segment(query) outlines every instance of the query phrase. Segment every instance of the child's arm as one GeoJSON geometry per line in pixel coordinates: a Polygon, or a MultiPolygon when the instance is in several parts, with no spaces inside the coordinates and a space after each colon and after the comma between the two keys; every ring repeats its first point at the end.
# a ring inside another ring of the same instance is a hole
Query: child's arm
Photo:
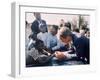
{"type": "Polygon", "coordinates": [[[57,38],[57,45],[56,46],[52,48],[52,50],[56,50],[60,48],[60,42],[57,38]]]}

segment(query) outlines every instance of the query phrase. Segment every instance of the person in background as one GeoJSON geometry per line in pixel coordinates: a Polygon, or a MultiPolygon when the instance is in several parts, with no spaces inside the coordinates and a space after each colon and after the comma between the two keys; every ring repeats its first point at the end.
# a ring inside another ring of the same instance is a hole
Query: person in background
{"type": "Polygon", "coordinates": [[[68,28],[69,28],[70,31],[71,29],[71,24],[72,23],[68,22],[63,25],[68,28]]]}
{"type": "Polygon", "coordinates": [[[39,12],[35,12],[34,15],[36,19],[34,20],[32,24],[31,29],[34,35],[35,33],[37,35],[40,31],[40,27],[43,27],[41,25],[45,26],[47,32],[47,26],[46,21],[41,19],[41,16],[39,12]]]}
{"type": "Polygon", "coordinates": [[[32,36],[36,36],[37,39],[37,34],[40,33],[42,28],[43,28],[46,33],[47,31],[47,26],[46,21],[41,19],[41,16],[39,12],[35,12],[34,15],[36,19],[34,20],[31,26],[32,34],[29,35],[29,40],[28,47],[29,51],[33,46],[32,45],[33,43],[32,36]]]}
{"type": "Polygon", "coordinates": [[[60,45],[59,40],[58,40],[56,35],[58,31],[58,26],[54,25],[53,25],[51,26],[50,26],[48,30],[47,41],[46,40],[47,44],[47,48],[49,48],[54,51],[60,48],[60,45]]]}
{"type": "Polygon", "coordinates": [[[60,28],[64,26],[65,24],[65,23],[64,19],[61,19],[60,24],[60,26],[59,24],[60,28]]]}
{"type": "Polygon", "coordinates": [[[82,29],[81,27],[80,32],[81,36],[85,36],[86,30],[87,29],[85,25],[82,25],[82,29]]]}
{"type": "Polygon", "coordinates": [[[85,36],[88,38],[90,38],[90,31],[88,27],[86,30],[86,32],[85,36]]]}
{"type": "Polygon", "coordinates": [[[28,25],[28,21],[25,21],[25,23],[26,29],[28,25]]]}
{"type": "Polygon", "coordinates": [[[78,38],[81,37],[79,30],[79,28],[75,28],[72,33],[76,35],[75,36],[78,38]]]}

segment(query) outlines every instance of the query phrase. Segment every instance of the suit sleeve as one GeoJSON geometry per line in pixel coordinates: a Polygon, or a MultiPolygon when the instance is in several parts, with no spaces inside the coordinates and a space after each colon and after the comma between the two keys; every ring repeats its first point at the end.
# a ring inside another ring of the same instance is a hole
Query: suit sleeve
{"type": "Polygon", "coordinates": [[[35,20],[32,24],[31,28],[32,32],[36,34],[39,33],[38,24],[35,20]]]}

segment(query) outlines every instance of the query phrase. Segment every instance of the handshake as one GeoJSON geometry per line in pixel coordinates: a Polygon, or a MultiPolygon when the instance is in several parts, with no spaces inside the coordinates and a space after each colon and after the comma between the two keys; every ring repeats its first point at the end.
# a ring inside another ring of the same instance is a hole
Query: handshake
{"type": "Polygon", "coordinates": [[[68,51],[63,52],[57,51],[54,53],[56,58],[60,60],[67,59],[69,59],[73,57],[76,57],[76,54],[71,54],[69,53],[73,51],[70,50],[68,51]]]}
{"type": "Polygon", "coordinates": [[[42,50],[47,53],[48,56],[53,55],[54,56],[59,60],[70,59],[74,57],[77,57],[75,53],[75,51],[73,54],[73,49],[71,49],[67,51],[56,51],[53,53],[49,52],[45,50],[42,50]]]}

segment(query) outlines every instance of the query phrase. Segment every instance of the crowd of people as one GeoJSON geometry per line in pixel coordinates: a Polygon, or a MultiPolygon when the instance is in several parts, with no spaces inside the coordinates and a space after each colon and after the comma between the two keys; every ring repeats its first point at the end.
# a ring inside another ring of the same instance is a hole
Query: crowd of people
{"type": "Polygon", "coordinates": [[[50,62],[53,57],[57,58],[59,60],[64,60],[69,59],[75,57],[78,59],[82,60],[87,64],[91,63],[90,62],[90,58],[89,54],[90,56],[89,49],[89,42],[90,32],[86,25],[81,25],[81,28],[77,28],[77,27],[72,30],[71,28],[72,28],[71,22],[64,22],[64,21],[62,18],[61,21],[60,25],[54,25],[56,24],[49,26],[47,25],[45,20],[41,19],[41,14],[39,13],[34,13],[35,18],[36,18],[33,22],[31,26],[32,35],[31,33],[29,36],[29,40],[30,40],[28,44],[28,50],[29,52],[26,57],[26,65],[33,64],[44,64],[48,62],[50,62]]]}

